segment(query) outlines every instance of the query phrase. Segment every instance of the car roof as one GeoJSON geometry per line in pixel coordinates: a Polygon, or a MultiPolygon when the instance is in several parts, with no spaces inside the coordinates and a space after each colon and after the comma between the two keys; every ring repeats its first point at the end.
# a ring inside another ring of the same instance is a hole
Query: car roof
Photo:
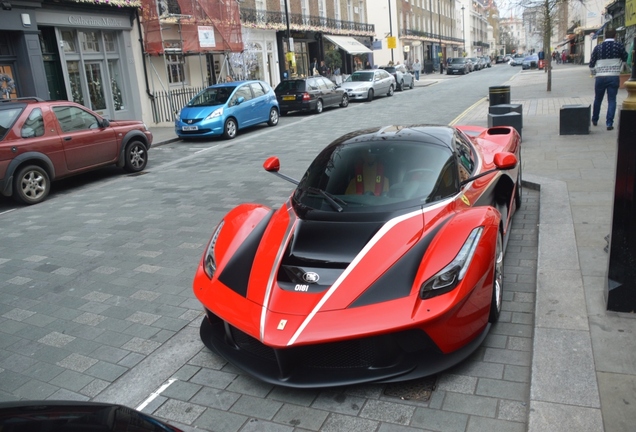
{"type": "Polygon", "coordinates": [[[424,144],[436,144],[447,148],[452,151],[453,147],[455,128],[451,126],[445,125],[414,124],[416,125],[392,125],[359,130],[351,132],[341,137],[327,146],[327,148],[334,146],[351,145],[359,144],[363,142],[394,143],[397,141],[420,141],[424,144]]]}

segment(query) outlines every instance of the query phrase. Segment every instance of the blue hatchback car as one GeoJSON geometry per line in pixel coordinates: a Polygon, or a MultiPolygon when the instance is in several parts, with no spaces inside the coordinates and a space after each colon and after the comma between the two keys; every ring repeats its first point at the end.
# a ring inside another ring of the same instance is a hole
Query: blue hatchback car
{"type": "Polygon", "coordinates": [[[229,82],[208,87],[191,99],[186,106],[181,109],[177,116],[175,123],[175,133],[181,138],[217,136],[223,135],[227,140],[235,137],[239,129],[266,122],[271,126],[277,125],[279,120],[279,106],[274,92],[268,84],[262,81],[251,80],[249,81],[229,82]]]}

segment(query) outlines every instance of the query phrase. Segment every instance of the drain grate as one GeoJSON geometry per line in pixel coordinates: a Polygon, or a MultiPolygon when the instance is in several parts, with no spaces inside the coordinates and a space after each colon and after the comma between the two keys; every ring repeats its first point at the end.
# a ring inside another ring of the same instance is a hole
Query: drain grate
{"type": "Polygon", "coordinates": [[[436,386],[436,382],[437,376],[430,376],[424,378],[403,382],[388,384],[384,391],[384,395],[399,398],[403,400],[407,400],[428,401],[436,386]]]}
{"type": "Polygon", "coordinates": [[[131,173],[127,175],[129,176],[139,176],[149,173],[146,171],[139,171],[141,172],[131,173]]]}

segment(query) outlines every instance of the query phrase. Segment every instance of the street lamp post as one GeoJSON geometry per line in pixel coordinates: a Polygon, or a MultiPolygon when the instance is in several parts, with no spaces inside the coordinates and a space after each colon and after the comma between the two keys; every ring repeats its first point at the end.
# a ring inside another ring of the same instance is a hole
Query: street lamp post
{"type": "Polygon", "coordinates": [[[462,5],[461,9],[462,13],[462,36],[464,44],[463,48],[464,52],[462,55],[463,57],[465,52],[466,54],[466,50],[465,31],[465,25],[464,21],[465,13],[465,7],[462,5]]]}
{"type": "Polygon", "coordinates": [[[443,74],[443,63],[444,57],[442,51],[442,44],[441,23],[441,5],[440,0],[438,0],[438,22],[439,44],[439,48],[440,70],[440,74],[443,74]]]}

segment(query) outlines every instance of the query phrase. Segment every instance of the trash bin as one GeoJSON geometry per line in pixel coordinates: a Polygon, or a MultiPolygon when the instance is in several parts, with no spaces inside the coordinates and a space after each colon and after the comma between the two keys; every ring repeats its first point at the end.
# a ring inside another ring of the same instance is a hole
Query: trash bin
{"type": "Polygon", "coordinates": [[[504,104],[510,104],[510,86],[493,86],[489,88],[489,106],[504,104]]]}
{"type": "Polygon", "coordinates": [[[498,105],[491,105],[489,108],[489,114],[504,114],[512,112],[516,112],[520,114],[521,118],[521,127],[523,127],[523,108],[522,104],[500,104],[498,105]]]}
{"type": "Polygon", "coordinates": [[[433,61],[431,60],[425,60],[424,65],[424,73],[427,74],[433,73],[434,67],[433,61]]]}

